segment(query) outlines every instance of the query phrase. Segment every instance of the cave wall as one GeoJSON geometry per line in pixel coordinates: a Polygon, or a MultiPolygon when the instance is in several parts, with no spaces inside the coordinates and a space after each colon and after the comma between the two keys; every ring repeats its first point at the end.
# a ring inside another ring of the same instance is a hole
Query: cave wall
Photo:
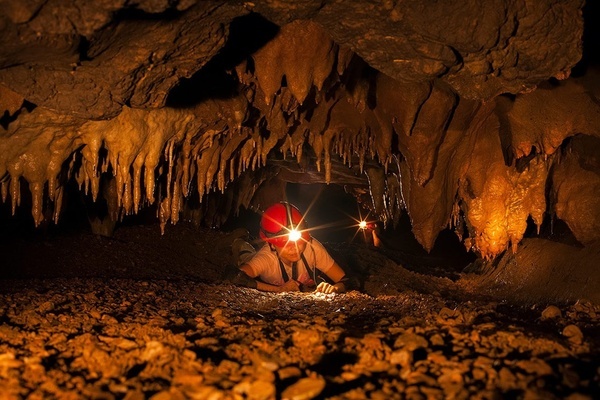
{"type": "Polygon", "coordinates": [[[31,192],[33,224],[60,217],[65,182],[72,178],[95,199],[103,195],[101,181],[113,176],[117,206],[110,215],[115,220],[149,206],[156,207],[162,228],[195,207],[194,218],[217,226],[240,207],[262,209],[274,194],[281,194],[286,175],[296,174],[293,181],[338,183],[369,188],[369,208],[385,223],[397,221],[400,213],[408,212],[416,239],[430,251],[440,231],[450,226],[468,247],[484,258],[493,258],[509,247],[516,251],[530,220],[538,226],[548,217],[563,219],[581,243],[596,242],[600,223],[599,184],[600,93],[598,72],[590,67],[572,77],[570,73],[583,57],[584,5],[581,1],[529,1],[460,2],[385,1],[380,4],[324,1],[235,3],[219,1],[140,2],[106,1],[98,4],[53,0],[19,2],[1,1],[0,90],[0,171],[2,202],[10,202],[14,215],[25,189],[31,192]],[[218,208],[192,206],[192,198],[207,206],[207,196],[216,194],[225,199],[218,208]],[[307,162],[315,166],[320,177],[308,173],[307,162]]]}

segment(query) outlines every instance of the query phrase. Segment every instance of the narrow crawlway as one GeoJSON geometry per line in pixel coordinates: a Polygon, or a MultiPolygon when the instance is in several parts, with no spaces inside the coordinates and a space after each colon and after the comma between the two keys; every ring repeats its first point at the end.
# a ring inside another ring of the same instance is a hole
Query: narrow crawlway
{"type": "Polygon", "coordinates": [[[460,279],[412,271],[371,248],[331,246],[344,263],[351,261],[362,282],[362,290],[336,295],[305,293],[271,294],[234,286],[220,280],[222,265],[227,262],[228,235],[213,231],[197,231],[183,225],[162,236],[148,225],[120,229],[112,239],[83,235],[12,242],[11,252],[30,249],[13,260],[12,268],[5,268],[0,283],[0,391],[6,398],[187,399],[333,399],[552,398],[592,399],[600,389],[600,307],[587,301],[558,304],[519,304],[465,291],[460,279]]]}

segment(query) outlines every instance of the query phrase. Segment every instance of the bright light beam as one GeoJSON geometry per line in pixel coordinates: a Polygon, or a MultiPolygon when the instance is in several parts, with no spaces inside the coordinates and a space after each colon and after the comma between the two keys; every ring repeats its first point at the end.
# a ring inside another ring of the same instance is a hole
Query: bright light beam
{"type": "Polygon", "coordinates": [[[293,241],[294,242],[298,241],[301,237],[302,236],[301,232],[295,229],[292,229],[289,233],[288,235],[289,241],[293,241]]]}

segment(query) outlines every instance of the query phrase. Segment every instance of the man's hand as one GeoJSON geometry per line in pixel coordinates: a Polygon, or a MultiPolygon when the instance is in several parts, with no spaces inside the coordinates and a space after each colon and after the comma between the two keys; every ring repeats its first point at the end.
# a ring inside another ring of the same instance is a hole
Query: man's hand
{"type": "Polygon", "coordinates": [[[316,287],[315,292],[319,292],[327,294],[336,293],[340,292],[341,291],[339,287],[334,285],[332,285],[326,282],[322,282],[316,287]]]}
{"type": "Polygon", "coordinates": [[[300,291],[300,284],[296,281],[292,279],[287,282],[284,285],[280,286],[280,291],[283,292],[287,292],[300,291]]]}

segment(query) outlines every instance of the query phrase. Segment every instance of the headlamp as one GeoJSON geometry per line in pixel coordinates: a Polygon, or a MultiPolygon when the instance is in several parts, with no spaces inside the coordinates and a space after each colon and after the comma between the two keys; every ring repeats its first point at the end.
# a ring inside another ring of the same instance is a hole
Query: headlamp
{"type": "Polygon", "coordinates": [[[376,223],[372,222],[368,222],[364,220],[361,220],[358,225],[359,229],[364,230],[374,230],[376,227],[376,223]]]}
{"type": "Polygon", "coordinates": [[[286,202],[282,202],[272,206],[264,212],[261,221],[260,235],[262,239],[274,246],[280,248],[284,247],[290,243],[296,243],[300,240],[309,241],[310,237],[308,230],[304,227],[303,218],[299,211],[293,206],[286,202]]]}
{"type": "Polygon", "coordinates": [[[302,235],[298,230],[294,229],[293,229],[289,232],[288,237],[289,241],[291,241],[295,242],[299,240],[302,236],[302,235]]]}
{"type": "Polygon", "coordinates": [[[268,242],[279,248],[284,247],[289,243],[294,243],[300,240],[308,241],[310,236],[307,231],[301,231],[294,228],[293,229],[283,228],[282,230],[274,234],[270,234],[267,232],[263,232],[264,235],[268,242]]]}

